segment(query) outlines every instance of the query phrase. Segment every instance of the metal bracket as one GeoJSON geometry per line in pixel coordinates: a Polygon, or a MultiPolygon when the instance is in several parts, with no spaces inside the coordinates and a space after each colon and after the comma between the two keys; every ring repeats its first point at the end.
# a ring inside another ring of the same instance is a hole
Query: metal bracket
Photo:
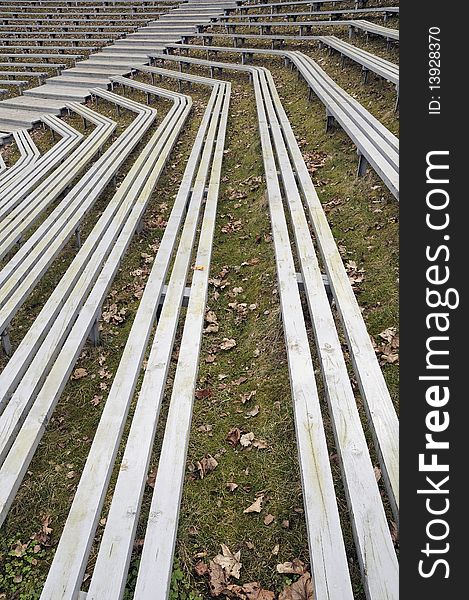
{"type": "MultiPolygon", "coordinates": [[[[333,296],[329,280],[326,274],[322,274],[322,278],[323,282],[329,302],[331,304],[333,300],[333,296]]],[[[304,293],[305,289],[304,281],[302,273],[298,272],[297,271],[296,275],[299,291],[304,293]]]]}

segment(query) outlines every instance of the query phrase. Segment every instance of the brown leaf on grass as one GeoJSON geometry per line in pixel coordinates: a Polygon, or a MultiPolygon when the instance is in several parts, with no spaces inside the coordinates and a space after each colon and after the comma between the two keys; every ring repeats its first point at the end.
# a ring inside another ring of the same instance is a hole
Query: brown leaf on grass
{"type": "Polygon", "coordinates": [[[73,373],[71,379],[74,380],[78,380],[83,378],[87,376],[88,374],[87,370],[83,368],[77,368],[73,373]]]}
{"type": "Polygon", "coordinates": [[[255,501],[254,503],[253,503],[243,511],[244,514],[255,513],[260,513],[262,509],[262,504],[264,499],[264,495],[260,495],[255,501]]]}
{"type": "Polygon", "coordinates": [[[212,396],[212,390],[209,388],[206,389],[196,390],[195,395],[196,398],[199,399],[207,398],[212,396]]]}
{"type": "Polygon", "coordinates": [[[277,564],[276,568],[278,573],[283,574],[297,574],[301,575],[305,573],[305,566],[303,562],[299,559],[295,559],[291,562],[286,562],[281,564],[277,564]]]}
{"type": "Polygon", "coordinates": [[[253,432],[250,432],[245,434],[241,435],[240,440],[240,444],[244,447],[249,447],[252,443],[255,437],[253,432]]]}
{"type": "Polygon", "coordinates": [[[248,379],[248,378],[244,376],[240,376],[237,380],[232,381],[232,385],[234,385],[238,386],[247,381],[248,379]]]}
{"type": "Polygon", "coordinates": [[[196,575],[201,577],[206,575],[209,571],[209,567],[208,566],[204,561],[200,560],[195,564],[194,569],[194,571],[196,575]]]}
{"type": "Polygon", "coordinates": [[[214,311],[208,310],[205,316],[205,321],[210,324],[217,323],[217,317],[214,311]]]}
{"type": "Polygon", "coordinates": [[[352,289],[356,290],[355,285],[363,282],[365,278],[365,273],[364,269],[358,269],[357,265],[355,261],[350,260],[345,264],[349,280],[352,285],[352,289]]]}
{"type": "Polygon", "coordinates": [[[46,514],[42,516],[41,522],[42,528],[42,532],[43,534],[48,536],[53,531],[51,527],[49,526],[51,521],[51,516],[50,514],[46,514]]]}
{"type": "Polygon", "coordinates": [[[260,408],[259,405],[256,405],[252,410],[247,412],[246,415],[247,418],[258,416],[260,408]]]}
{"type": "Polygon", "coordinates": [[[200,479],[203,479],[208,473],[212,471],[218,466],[218,462],[214,457],[207,453],[201,460],[196,462],[196,467],[198,471],[200,479]]]}
{"type": "Polygon", "coordinates": [[[243,393],[240,398],[242,403],[243,404],[244,404],[253,398],[257,393],[257,391],[255,390],[253,390],[243,393]]]}
{"type": "Polygon", "coordinates": [[[240,571],[242,567],[242,563],[240,561],[241,551],[237,551],[234,555],[225,544],[221,544],[222,553],[214,557],[213,562],[218,565],[221,566],[227,577],[234,577],[239,580],[240,575],[240,571]]]}
{"type": "Polygon", "coordinates": [[[219,329],[219,325],[216,323],[211,323],[202,331],[207,334],[212,333],[218,333],[219,329]]]}
{"type": "Polygon", "coordinates": [[[225,592],[228,597],[238,600],[275,600],[275,594],[272,592],[261,588],[260,584],[258,582],[246,583],[242,586],[232,584],[227,586],[227,591],[225,592]]]}
{"type": "Polygon", "coordinates": [[[228,580],[225,572],[221,566],[213,561],[209,561],[209,586],[212,597],[217,597],[221,595],[226,589],[227,583],[228,585],[228,580]]]}
{"type": "Polygon", "coordinates": [[[19,540],[18,540],[10,551],[9,554],[10,556],[21,557],[25,554],[28,546],[28,543],[24,544],[19,540]]]}
{"type": "Polygon", "coordinates": [[[384,341],[378,344],[372,338],[373,345],[376,353],[380,358],[380,362],[382,365],[391,364],[399,364],[399,336],[395,327],[389,327],[378,335],[384,341]]]}
{"type": "Polygon", "coordinates": [[[239,485],[233,482],[230,482],[226,484],[226,488],[231,492],[234,492],[239,486],[239,485]]]}
{"type": "Polygon", "coordinates": [[[235,340],[231,338],[232,339],[227,338],[223,338],[223,340],[219,347],[220,347],[221,350],[229,350],[236,346],[237,345],[235,340]]]}
{"type": "Polygon", "coordinates": [[[99,395],[95,395],[90,402],[93,406],[98,406],[102,400],[103,398],[103,396],[99,395]]]}
{"type": "Polygon", "coordinates": [[[155,485],[157,470],[158,469],[155,468],[151,469],[149,475],[148,473],[147,482],[146,480],[147,485],[153,489],[154,489],[155,485]]]}
{"type": "Polygon", "coordinates": [[[226,440],[233,448],[236,447],[240,440],[241,436],[241,430],[238,428],[232,428],[228,433],[226,439],[226,440]]]}
{"type": "Polygon", "coordinates": [[[275,519],[275,518],[272,514],[268,514],[264,519],[264,524],[267,526],[273,523],[275,519]]]}
{"type": "Polygon", "coordinates": [[[268,445],[266,441],[264,440],[258,439],[254,439],[252,443],[252,446],[258,449],[264,449],[268,448],[268,445]]]}
{"type": "Polygon", "coordinates": [[[304,573],[296,582],[291,585],[286,587],[280,594],[278,600],[314,600],[314,594],[312,582],[311,577],[309,573],[304,573]]]}

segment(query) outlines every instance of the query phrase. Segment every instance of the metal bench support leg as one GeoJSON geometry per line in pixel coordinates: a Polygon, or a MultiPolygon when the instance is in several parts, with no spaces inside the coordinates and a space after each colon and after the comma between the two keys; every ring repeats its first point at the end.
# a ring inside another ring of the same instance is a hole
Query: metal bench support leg
{"type": "Polygon", "coordinates": [[[335,123],[335,119],[333,115],[330,113],[328,109],[326,109],[326,132],[329,132],[333,127],[335,123]]]}
{"type": "Polygon", "coordinates": [[[368,162],[364,155],[360,153],[359,156],[358,167],[357,172],[357,176],[360,177],[364,176],[367,170],[368,166],[368,162]]]}
{"type": "Polygon", "coordinates": [[[8,332],[7,330],[6,330],[2,332],[1,337],[1,344],[3,351],[4,352],[6,356],[10,357],[12,353],[12,347],[8,332]]]}
{"type": "Polygon", "coordinates": [[[92,326],[92,327],[89,334],[89,339],[91,344],[96,347],[100,345],[99,323],[99,319],[96,319],[92,326]]]}

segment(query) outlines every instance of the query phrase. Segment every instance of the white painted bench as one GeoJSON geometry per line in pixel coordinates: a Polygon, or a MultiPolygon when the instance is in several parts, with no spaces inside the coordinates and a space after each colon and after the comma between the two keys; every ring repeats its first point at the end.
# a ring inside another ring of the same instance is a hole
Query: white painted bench
{"type": "MultiPolygon", "coordinates": [[[[74,260],[0,376],[2,393],[6,390],[13,393],[0,418],[0,443],[6,457],[0,469],[1,488],[0,495],[0,519],[3,521],[29,463],[79,354],[100,314],[101,308],[127,248],[143,216],[153,190],[161,174],[191,109],[190,99],[163,91],[165,97],[172,96],[173,106],[143,149],[74,260]],[[20,418],[12,421],[13,414],[20,418]]],[[[152,93],[159,94],[155,87],[152,93]]]]}
{"type": "MultiPolygon", "coordinates": [[[[146,479],[156,425],[174,342],[200,214],[205,199],[205,209],[189,300],[183,344],[179,361],[186,361],[177,370],[173,393],[182,404],[184,419],[189,421],[196,380],[200,343],[205,311],[205,300],[208,283],[211,251],[229,100],[229,84],[212,81],[213,91],[203,118],[158,252],[147,285],[116,375],[62,536],[42,596],[47,599],[57,591],[64,597],[80,587],[90,543],[94,535],[128,411],[142,366],[166,278],[182,224],[184,224],[154,339],[123,459],[126,466],[120,472],[87,598],[116,599],[121,598],[127,575],[129,550],[133,544],[139,509],[129,520],[128,506],[139,507],[146,479]],[[113,560],[109,561],[108,550],[110,543],[113,548],[113,560]],[[77,527],[76,514],[83,516],[77,527]],[[184,381],[179,382],[183,371],[184,381]]],[[[165,598],[169,589],[176,526],[165,535],[158,553],[159,561],[140,570],[137,588],[149,586],[153,598],[165,598]]],[[[179,504],[173,495],[169,511],[178,518],[179,504]]],[[[176,431],[170,425],[165,436],[166,444],[176,431]]],[[[148,88],[144,83],[131,82],[137,89],[148,88]]],[[[194,83],[206,84],[206,78],[197,78],[194,83]]],[[[136,597],[146,597],[147,592],[137,591],[136,597]]],[[[170,458],[162,456],[161,467],[170,458]]],[[[181,452],[182,466],[184,471],[185,457],[181,452]]],[[[123,78],[116,78],[116,83],[121,83],[123,78]]]]}
{"type": "MultiPolygon", "coordinates": [[[[312,17],[327,17],[331,20],[337,19],[343,15],[350,15],[352,19],[357,15],[369,14],[374,15],[383,16],[385,23],[390,16],[399,16],[399,7],[371,7],[369,8],[360,8],[333,10],[323,10],[319,11],[312,9],[310,11],[296,12],[289,12],[291,11],[272,13],[268,14],[264,13],[254,13],[228,14],[217,19],[221,22],[231,19],[247,20],[249,19],[255,21],[264,18],[284,18],[296,21],[299,17],[303,18],[312,17]]],[[[225,13],[231,13],[230,9],[226,9],[225,13]]]]}
{"type": "MultiPolygon", "coordinates": [[[[290,376],[296,416],[297,433],[315,590],[317,598],[353,598],[337,508],[314,373],[287,224],[290,220],[313,328],[338,450],[343,468],[343,476],[364,584],[369,599],[398,598],[397,560],[345,361],[325,290],[306,214],[310,219],[340,317],[364,403],[392,505],[397,515],[398,495],[398,424],[396,414],[357,302],[325,215],[269,71],[252,66],[269,200],[290,376]],[[290,215],[285,215],[284,204],[289,207],[290,215]]],[[[160,536],[155,536],[160,518],[151,529],[151,556],[156,557],[160,536]]],[[[199,66],[222,68],[219,62],[194,59],[199,66]]],[[[165,484],[173,498],[176,494],[166,473],[165,484]]],[[[139,66],[142,71],[159,73],[166,70],[139,66]]],[[[223,69],[240,70],[239,66],[225,62],[223,69]]],[[[142,557],[141,567],[147,566],[142,557]]]]}
{"type": "Polygon", "coordinates": [[[66,189],[83,170],[102,147],[117,126],[115,122],[80,105],[71,105],[74,111],[82,115],[85,120],[96,126],[87,138],[79,146],[62,164],[59,169],[52,173],[26,197],[25,201],[15,208],[2,220],[0,230],[0,258],[4,257],[22,237],[27,230],[33,225],[47,207],[58,198],[61,193],[66,189]]]}
{"type": "Polygon", "coordinates": [[[95,204],[103,191],[151,125],[157,115],[155,110],[106,91],[96,88],[91,91],[94,96],[117,102],[122,106],[137,113],[136,118],[116,140],[88,170],[48,217],[16,253],[0,272],[0,332],[3,332],[19,309],[67,242],[79,229],[81,222],[95,204]]]}
{"type": "Polygon", "coordinates": [[[0,176],[0,193],[6,190],[11,181],[20,176],[29,165],[37,161],[40,155],[40,151],[36,146],[28,131],[24,129],[13,132],[13,137],[20,154],[20,156],[13,166],[0,176]]]}
{"type": "MultiPolygon", "coordinates": [[[[291,65],[296,67],[307,83],[313,93],[317,95],[326,108],[326,121],[328,129],[336,120],[353,141],[357,148],[359,154],[358,175],[363,175],[370,164],[396,198],[399,198],[399,161],[398,156],[399,140],[366,109],[343,89],[310,57],[300,52],[281,50],[277,51],[271,50],[270,54],[283,56],[291,65]]],[[[254,48],[246,49],[250,55],[256,54],[258,50],[254,48]]],[[[207,46],[202,47],[193,45],[193,48],[209,50],[207,46]]],[[[167,48],[175,51],[177,45],[173,44],[167,48]]],[[[186,44],[180,47],[189,50],[191,46],[186,44]]],[[[232,48],[226,47],[224,52],[232,52],[232,48]]],[[[215,47],[217,52],[222,52],[222,47],[215,47]]],[[[267,50],[259,50],[264,55],[267,50]]],[[[187,60],[187,56],[180,59],[187,60]]]]}
{"type": "Polygon", "coordinates": [[[52,171],[70,154],[83,138],[82,134],[54,115],[46,115],[42,117],[43,124],[49,127],[54,137],[56,132],[61,138],[58,143],[54,144],[51,149],[8,181],[6,186],[0,178],[0,225],[3,218],[10,214],[13,209],[52,171]]]}

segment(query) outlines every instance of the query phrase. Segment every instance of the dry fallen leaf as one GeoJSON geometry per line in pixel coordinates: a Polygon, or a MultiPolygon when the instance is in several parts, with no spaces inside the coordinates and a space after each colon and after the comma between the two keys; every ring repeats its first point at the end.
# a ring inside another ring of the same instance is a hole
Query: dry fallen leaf
{"type": "Polygon", "coordinates": [[[213,561],[209,561],[209,585],[211,594],[213,597],[217,597],[221,595],[226,589],[228,582],[225,572],[221,566],[213,561]]]}
{"type": "Polygon", "coordinates": [[[250,446],[255,437],[253,432],[248,432],[250,433],[243,434],[240,438],[240,443],[243,447],[247,447],[250,446]]]}
{"type": "Polygon", "coordinates": [[[262,505],[264,497],[264,495],[260,495],[255,501],[254,503],[253,503],[243,511],[244,514],[255,513],[260,513],[262,509],[262,505]]]}
{"type": "Polygon", "coordinates": [[[305,572],[296,582],[289,586],[284,589],[280,594],[278,600],[314,600],[314,596],[313,587],[310,574],[305,572]]]}
{"type": "Polygon", "coordinates": [[[259,405],[256,405],[252,410],[247,412],[246,415],[247,418],[257,416],[259,413],[260,408],[259,405]]]}
{"type": "Polygon", "coordinates": [[[241,436],[241,432],[239,428],[232,428],[228,433],[226,439],[233,448],[236,447],[240,440],[241,436]]]}
{"type": "Polygon", "coordinates": [[[88,375],[88,372],[83,368],[77,368],[73,373],[71,379],[76,380],[82,379],[88,375]]]}
{"type": "Polygon", "coordinates": [[[224,338],[223,339],[223,340],[219,347],[220,347],[221,350],[228,350],[236,346],[236,342],[234,339],[224,338]]]}
{"type": "Polygon", "coordinates": [[[218,466],[218,462],[214,457],[209,454],[205,455],[200,461],[197,461],[196,465],[197,471],[198,469],[200,479],[203,479],[208,473],[212,471],[218,466]]]}
{"type": "Polygon", "coordinates": [[[212,561],[222,567],[228,577],[234,577],[239,580],[240,575],[240,571],[242,567],[242,563],[240,561],[241,551],[237,551],[234,555],[225,544],[221,544],[222,554],[218,554],[212,561]]]}
{"type": "Polygon", "coordinates": [[[196,398],[199,399],[207,398],[212,396],[212,390],[209,388],[206,389],[196,390],[195,395],[196,398]]]}
{"type": "Polygon", "coordinates": [[[257,391],[255,390],[250,390],[252,391],[245,392],[245,393],[241,395],[241,402],[244,404],[253,398],[257,393],[257,391]]]}
{"type": "Polygon", "coordinates": [[[214,324],[218,322],[216,314],[212,311],[210,310],[206,312],[205,318],[206,322],[210,324],[214,324]]]}
{"type": "Polygon", "coordinates": [[[246,583],[242,586],[232,584],[227,586],[227,595],[231,598],[242,600],[275,600],[275,594],[272,592],[261,588],[260,584],[258,582],[246,583]]]}
{"type": "Polygon", "coordinates": [[[194,570],[197,576],[202,576],[206,575],[209,571],[208,565],[204,562],[204,561],[200,560],[195,564],[194,569],[194,570]]]}
{"type": "Polygon", "coordinates": [[[226,484],[226,488],[231,492],[234,492],[239,486],[238,484],[231,482],[230,482],[226,484]]]}
{"type": "Polygon", "coordinates": [[[275,518],[272,514],[268,514],[264,519],[264,524],[268,526],[269,525],[274,522],[275,518]]]}
{"type": "Polygon", "coordinates": [[[283,574],[299,574],[301,575],[305,573],[305,566],[303,562],[299,559],[295,559],[291,562],[286,562],[281,564],[277,564],[276,568],[278,573],[283,574]]]}

